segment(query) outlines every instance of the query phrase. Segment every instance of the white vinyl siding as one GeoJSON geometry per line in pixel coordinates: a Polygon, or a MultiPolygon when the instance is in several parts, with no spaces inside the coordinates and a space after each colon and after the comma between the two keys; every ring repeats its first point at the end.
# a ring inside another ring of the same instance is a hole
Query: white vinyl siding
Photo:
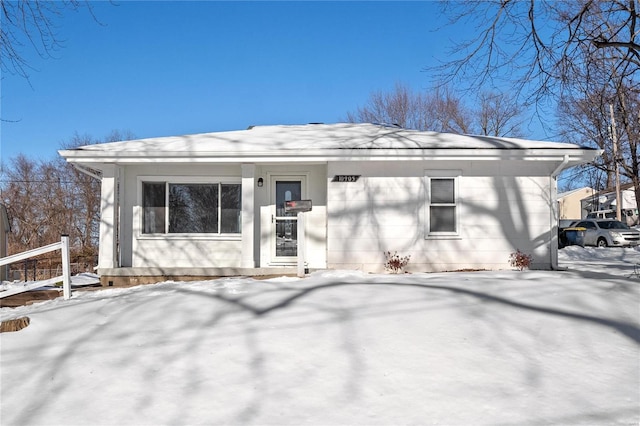
{"type": "Polygon", "coordinates": [[[534,268],[548,268],[549,244],[551,236],[549,182],[548,176],[519,176],[506,173],[536,173],[538,164],[522,162],[514,165],[504,162],[401,163],[391,164],[352,162],[348,164],[330,164],[328,176],[328,213],[327,260],[328,267],[336,269],[357,269],[369,272],[384,272],[385,251],[397,252],[401,256],[412,255],[406,270],[416,272],[451,271],[473,269],[510,269],[508,261],[510,254],[518,249],[534,257],[534,268]],[[451,178],[455,180],[455,202],[456,234],[429,234],[430,178],[451,178]],[[336,183],[329,181],[335,174],[360,174],[360,180],[352,183],[336,183]],[[496,171],[503,172],[503,176],[492,176],[496,171]],[[442,164],[452,168],[434,169],[442,164]]]}

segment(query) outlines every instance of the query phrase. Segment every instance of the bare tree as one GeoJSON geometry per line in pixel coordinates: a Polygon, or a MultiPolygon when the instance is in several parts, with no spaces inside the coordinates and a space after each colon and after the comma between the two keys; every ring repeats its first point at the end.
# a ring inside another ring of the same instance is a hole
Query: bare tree
{"type": "Polygon", "coordinates": [[[33,49],[41,58],[51,58],[63,45],[63,41],[57,33],[57,25],[64,11],[77,11],[84,8],[89,11],[94,18],[92,8],[88,1],[72,0],[60,0],[56,1],[42,0],[0,0],[0,69],[4,72],[16,74],[28,80],[29,70],[33,68],[25,57],[24,49],[33,49]]]}
{"type": "MultiPolygon", "coordinates": [[[[80,171],[69,164],[63,158],[57,158],[56,167],[64,176],[68,189],[63,196],[70,212],[67,222],[72,236],[71,242],[74,247],[88,257],[97,254],[99,217],[100,211],[100,181],[80,171]]],[[[76,134],[68,142],[63,144],[63,149],[71,149],[79,146],[98,143],[89,136],[76,134]]]]}
{"type": "MultiPolygon", "coordinates": [[[[585,95],[583,99],[567,98],[559,102],[558,126],[563,139],[572,143],[604,149],[602,156],[592,165],[601,171],[605,171],[604,175],[600,173],[592,175],[589,171],[592,167],[579,167],[581,172],[590,174],[592,178],[586,179],[596,188],[609,188],[613,186],[613,173],[608,171],[612,162],[612,150],[605,149],[609,145],[609,135],[608,131],[609,123],[606,112],[599,96],[591,95],[585,95]],[[598,176],[594,181],[593,176],[598,176]]],[[[580,174],[574,173],[574,177],[580,178],[580,174]]]]}
{"type": "Polygon", "coordinates": [[[502,93],[481,92],[479,96],[479,106],[476,112],[478,125],[482,135],[495,136],[505,136],[518,137],[522,136],[521,123],[522,108],[513,98],[509,97],[502,93]]]}
{"type": "Polygon", "coordinates": [[[470,126],[469,115],[461,100],[453,95],[447,88],[439,88],[429,93],[417,93],[403,84],[397,83],[393,91],[389,92],[374,91],[364,107],[359,107],[355,113],[347,113],[347,122],[362,122],[394,124],[404,128],[448,132],[466,133],[470,126]]]}
{"type": "MultiPolygon", "coordinates": [[[[35,248],[58,241],[62,233],[70,236],[72,261],[92,267],[98,251],[98,231],[100,216],[100,181],[78,170],[59,157],[49,161],[41,161],[31,160],[23,155],[19,155],[3,168],[3,176],[0,187],[0,200],[6,205],[12,226],[9,236],[9,253],[15,253],[35,248]]],[[[70,148],[102,142],[133,139],[133,135],[129,132],[113,131],[105,140],[99,141],[87,135],[75,135],[62,147],[70,148]]],[[[53,263],[53,267],[60,259],[47,259],[45,264],[53,263]]]]}
{"type": "MultiPolygon", "coordinates": [[[[604,1],[582,0],[568,1],[534,0],[520,1],[489,0],[481,2],[443,2],[443,11],[450,16],[452,22],[475,26],[475,37],[457,44],[452,48],[453,59],[438,69],[438,77],[447,82],[455,81],[469,89],[477,90],[487,86],[506,85],[511,87],[525,105],[534,105],[538,108],[548,99],[559,104],[560,127],[566,139],[603,149],[605,153],[595,165],[597,171],[586,172],[589,176],[606,177],[604,184],[611,185],[614,170],[620,168],[623,177],[634,183],[636,198],[640,205],[640,183],[638,177],[638,123],[640,119],[639,98],[640,45],[637,38],[640,20],[638,0],[616,0],[604,1]],[[615,109],[614,120],[618,122],[615,138],[611,135],[610,105],[615,109]],[[618,153],[614,155],[613,140],[619,140],[618,153]]],[[[549,122],[540,114],[542,124],[549,122]]]]}
{"type": "Polygon", "coordinates": [[[613,188],[617,169],[620,173],[621,181],[633,183],[637,203],[640,208],[640,183],[638,142],[640,138],[640,91],[633,88],[635,84],[632,78],[619,75],[615,66],[599,51],[585,52],[585,59],[589,65],[566,86],[571,90],[566,90],[564,98],[558,102],[558,126],[566,140],[602,149],[604,154],[592,165],[601,173],[592,173],[587,166],[580,168],[577,176],[585,175],[602,177],[601,182],[591,182],[597,184],[596,189],[613,188]]]}
{"type": "Polygon", "coordinates": [[[425,115],[423,110],[423,106],[425,102],[422,95],[414,93],[412,90],[403,84],[397,83],[392,92],[386,92],[378,91],[371,94],[369,99],[364,107],[359,107],[355,113],[348,112],[346,121],[351,122],[361,122],[394,124],[404,128],[421,129],[428,127],[432,123],[427,123],[428,119],[425,115]]]}
{"type": "Polygon", "coordinates": [[[638,208],[640,208],[640,175],[638,143],[640,139],[640,94],[629,90],[626,94],[611,94],[607,99],[603,99],[602,94],[586,94],[581,98],[568,98],[559,103],[560,128],[565,139],[572,142],[587,146],[595,147],[603,150],[603,154],[593,165],[580,168],[581,173],[576,176],[581,177],[586,174],[597,189],[613,188],[615,173],[617,166],[623,182],[631,182],[634,186],[638,208]],[[615,127],[611,121],[611,108],[614,112],[615,127]],[[602,173],[595,173],[590,170],[592,166],[602,173]],[[594,182],[592,176],[599,176],[599,180],[594,182]],[[614,139],[617,144],[614,151],[614,139]],[[615,138],[612,133],[615,129],[615,138]]]}
{"type": "Polygon", "coordinates": [[[453,59],[438,68],[437,78],[447,82],[456,81],[476,90],[502,82],[513,86],[517,94],[524,96],[532,104],[549,96],[556,98],[563,96],[576,75],[583,75],[591,57],[596,52],[616,73],[609,73],[619,79],[632,79],[635,83],[628,88],[638,90],[636,77],[640,66],[640,46],[637,42],[638,20],[638,0],[623,0],[601,1],[586,0],[564,1],[537,0],[517,1],[489,0],[480,2],[442,2],[443,12],[450,17],[451,22],[474,26],[476,36],[453,46],[450,53],[453,59]]]}
{"type": "Polygon", "coordinates": [[[387,93],[379,91],[372,93],[364,107],[359,107],[355,113],[347,113],[347,122],[363,122],[395,124],[405,128],[464,134],[475,133],[494,136],[510,136],[517,137],[521,135],[520,122],[521,108],[503,94],[489,93],[480,93],[475,108],[466,106],[462,99],[447,87],[438,87],[424,93],[416,93],[403,84],[396,84],[394,91],[387,93]]]}
{"type": "Polygon", "coordinates": [[[431,130],[442,132],[458,133],[463,134],[473,133],[473,119],[474,113],[472,109],[466,107],[462,99],[453,92],[450,88],[446,87],[437,87],[430,92],[426,97],[422,107],[425,114],[432,114],[434,119],[434,126],[431,130]]]}
{"type": "MultiPolygon", "coordinates": [[[[60,172],[69,189],[62,195],[65,199],[65,203],[69,211],[67,222],[71,232],[73,245],[84,258],[91,259],[97,255],[99,239],[100,203],[101,184],[98,179],[77,169],[60,157],[56,161],[56,167],[60,172]]],[[[62,149],[71,149],[86,145],[135,139],[135,136],[129,131],[112,130],[103,140],[95,139],[89,135],[81,135],[77,133],[67,142],[62,144],[62,149]]],[[[93,175],[98,175],[97,170],[93,175]]]]}
{"type": "Polygon", "coordinates": [[[48,222],[44,209],[38,205],[43,196],[40,174],[40,166],[37,162],[29,160],[25,155],[20,155],[11,162],[11,166],[5,169],[6,175],[4,179],[6,184],[3,190],[3,201],[7,208],[8,214],[12,221],[12,233],[9,239],[9,252],[13,252],[16,244],[27,250],[48,243],[45,230],[48,222]]]}
{"type": "Polygon", "coordinates": [[[639,157],[640,153],[639,149],[640,133],[640,94],[635,91],[629,91],[626,95],[622,93],[615,98],[616,102],[614,109],[619,118],[615,127],[617,133],[616,137],[618,141],[618,151],[617,155],[614,159],[624,177],[634,184],[636,203],[636,207],[640,212],[640,162],[639,157]]]}

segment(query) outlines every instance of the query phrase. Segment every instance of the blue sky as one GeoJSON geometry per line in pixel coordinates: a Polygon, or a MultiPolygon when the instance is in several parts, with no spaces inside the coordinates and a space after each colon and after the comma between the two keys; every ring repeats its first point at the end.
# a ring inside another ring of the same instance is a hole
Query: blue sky
{"type": "Polygon", "coordinates": [[[21,153],[33,158],[48,159],[54,157],[62,142],[70,140],[75,133],[101,139],[113,130],[128,131],[141,138],[241,129],[260,124],[297,124],[313,122],[337,122],[366,102],[371,92],[391,90],[398,81],[418,90],[430,87],[431,78],[424,68],[444,59],[452,40],[468,37],[463,28],[447,28],[436,2],[151,2],[118,1],[116,5],[105,2],[91,3],[99,24],[85,11],[69,12],[58,21],[58,36],[66,42],[53,59],[42,59],[29,49],[22,52],[37,70],[31,72],[29,81],[7,73],[3,75],[1,96],[2,108],[1,158],[6,161],[21,153]]]}

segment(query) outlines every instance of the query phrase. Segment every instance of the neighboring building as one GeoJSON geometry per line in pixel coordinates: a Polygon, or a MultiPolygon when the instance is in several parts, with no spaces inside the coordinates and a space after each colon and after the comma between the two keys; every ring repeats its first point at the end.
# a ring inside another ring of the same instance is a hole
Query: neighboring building
{"type": "MultiPolygon", "coordinates": [[[[581,205],[584,212],[586,212],[583,218],[589,217],[598,218],[615,218],[617,214],[617,202],[615,189],[609,189],[600,191],[581,199],[581,205]]],[[[631,226],[638,225],[639,221],[639,217],[634,187],[632,183],[628,183],[620,186],[621,192],[621,220],[631,226]]]]}
{"type": "MultiPolygon", "coordinates": [[[[0,204],[0,258],[8,255],[7,249],[8,245],[8,238],[10,230],[10,224],[6,207],[4,204],[0,204]]],[[[7,280],[9,279],[8,274],[9,268],[8,264],[0,267],[0,281],[7,280]]]]}
{"type": "Polygon", "coordinates": [[[588,211],[583,209],[581,201],[587,197],[592,197],[594,193],[593,189],[589,187],[585,187],[558,194],[558,211],[559,219],[581,219],[586,217],[588,211]]]}
{"type": "Polygon", "coordinates": [[[285,200],[312,199],[313,211],[304,214],[306,258],[309,269],[355,269],[382,272],[386,251],[411,256],[408,271],[449,271],[465,269],[509,269],[508,258],[517,249],[533,255],[533,268],[550,269],[557,263],[557,201],[556,176],[565,168],[592,161],[601,151],[570,144],[407,130],[392,126],[369,124],[313,124],[286,126],[255,126],[246,130],[146,139],[84,146],[59,152],[67,161],[84,171],[101,174],[102,186],[99,269],[103,283],[111,281],[143,282],[163,277],[187,278],[252,273],[281,273],[296,263],[298,218],[282,209],[285,200]]]}

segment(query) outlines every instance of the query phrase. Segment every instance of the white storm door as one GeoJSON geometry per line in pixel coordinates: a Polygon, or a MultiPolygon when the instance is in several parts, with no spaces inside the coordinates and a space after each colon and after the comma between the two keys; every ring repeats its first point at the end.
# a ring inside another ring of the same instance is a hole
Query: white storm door
{"type": "Polygon", "coordinates": [[[284,207],[285,201],[291,201],[303,199],[305,188],[305,177],[301,176],[273,176],[271,180],[271,192],[272,204],[274,208],[272,216],[271,248],[272,258],[272,262],[284,264],[295,264],[297,259],[298,239],[298,226],[297,213],[285,212],[284,207]]]}

